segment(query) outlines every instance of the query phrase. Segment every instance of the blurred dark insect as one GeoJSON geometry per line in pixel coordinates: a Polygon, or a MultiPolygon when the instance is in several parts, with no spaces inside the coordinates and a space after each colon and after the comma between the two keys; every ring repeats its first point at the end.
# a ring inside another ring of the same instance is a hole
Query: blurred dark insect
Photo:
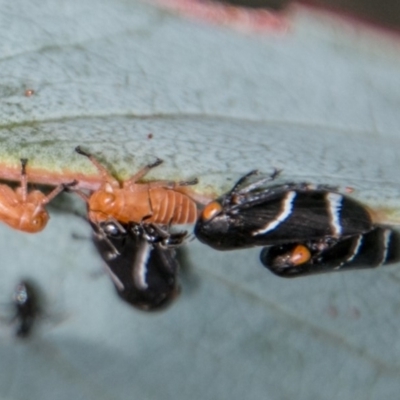
{"type": "Polygon", "coordinates": [[[26,280],[21,280],[15,287],[13,295],[13,304],[15,308],[15,314],[12,320],[16,325],[15,335],[20,338],[25,338],[29,337],[31,333],[36,320],[40,313],[38,288],[30,281],[26,280]]]}

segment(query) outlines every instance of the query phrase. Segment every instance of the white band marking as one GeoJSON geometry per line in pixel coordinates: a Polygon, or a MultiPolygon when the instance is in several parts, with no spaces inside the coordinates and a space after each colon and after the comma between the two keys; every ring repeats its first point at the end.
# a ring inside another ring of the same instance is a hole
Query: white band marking
{"type": "Polygon", "coordinates": [[[384,232],[384,236],[383,241],[384,247],[383,252],[382,259],[379,265],[380,266],[385,263],[388,255],[388,249],[390,240],[392,233],[390,229],[385,229],[384,232]]]}
{"type": "Polygon", "coordinates": [[[286,195],[283,202],[283,208],[282,210],[275,219],[268,223],[265,227],[258,230],[252,233],[253,236],[264,234],[274,229],[281,223],[290,216],[291,213],[293,208],[293,202],[296,196],[296,192],[294,191],[289,191],[286,195]]]}
{"type": "Polygon", "coordinates": [[[340,212],[341,212],[343,196],[339,194],[329,192],[326,196],[328,203],[328,211],[330,215],[330,223],[333,233],[336,237],[340,236],[342,232],[342,227],[340,223],[340,212]]]}
{"type": "Polygon", "coordinates": [[[347,262],[351,262],[356,256],[363,241],[363,235],[359,235],[357,242],[354,249],[353,248],[353,253],[347,260],[347,262]]]}
{"type": "Polygon", "coordinates": [[[340,269],[341,267],[347,263],[350,263],[357,255],[360,247],[363,241],[363,235],[359,235],[357,239],[357,241],[353,249],[353,251],[351,255],[344,261],[338,266],[340,267],[335,269],[340,269]]]}
{"type": "Polygon", "coordinates": [[[139,247],[139,250],[136,255],[133,267],[133,279],[136,284],[140,289],[145,290],[149,287],[146,281],[147,269],[147,265],[152,249],[152,245],[145,241],[144,240],[144,245],[139,247]]]}

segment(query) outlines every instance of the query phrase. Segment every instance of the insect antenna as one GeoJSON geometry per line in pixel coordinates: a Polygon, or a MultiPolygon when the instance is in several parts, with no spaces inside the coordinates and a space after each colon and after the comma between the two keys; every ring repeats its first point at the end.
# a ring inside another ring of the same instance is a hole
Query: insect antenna
{"type": "Polygon", "coordinates": [[[26,203],[27,199],[27,191],[28,193],[27,185],[27,181],[26,166],[28,162],[28,159],[24,158],[22,158],[21,160],[20,158],[21,166],[21,179],[20,177],[21,184],[21,188],[22,202],[25,203],[26,203]]]}

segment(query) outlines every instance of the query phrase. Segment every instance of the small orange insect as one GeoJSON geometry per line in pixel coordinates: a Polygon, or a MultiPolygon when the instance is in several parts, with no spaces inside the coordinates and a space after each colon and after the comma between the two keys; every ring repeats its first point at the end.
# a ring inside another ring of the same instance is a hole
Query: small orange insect
{"type": "Polygon", "coordinates": [[[26,167],[28,159],[21,159],[21,186],[14,190],[6,184],[0,184],[0,221],[15,229],[30,233],[35,233],[44,229],[50,217],[45,208],[46,205],[69,185],[59,185],[47,195],[38,190],[33,190],[28,193],[26,167]]]}
{"type": "Polygon", "coordinates": [[[122,223],[134,222],[139,223],[143,222],[161,224],[186,224],[196,222],[198,215],[197,206],[194,200],[179,189],[185,186],[197,184],[197,179],[186,182],[156,181],[148,183],[136,183],[142,178],[153,168],[161,164],[162,160],[158,159],[153,163],[147,165],[127,180],[121,183],[116,179],[90,154],[84,151],[78,146],[76,152],[87,157],[99,171],[103,181],[99,189],[88,196],[80,192],[76,192],[88,203],[88,216],[90,221],[97,223],[110,219],[114,219],[122,223]]]}

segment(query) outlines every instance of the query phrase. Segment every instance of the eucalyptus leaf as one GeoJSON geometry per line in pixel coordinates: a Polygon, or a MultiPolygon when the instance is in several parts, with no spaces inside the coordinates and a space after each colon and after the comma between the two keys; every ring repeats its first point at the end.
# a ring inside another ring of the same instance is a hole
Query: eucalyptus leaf
{"type": "MultiPolygon", "coordinates": [[[[32,182],[54,184],[79,176],[81,187],[94,187],[99,178],[88,160],[73,151],[77,144],[92,152],[121,180],[159,156],[165,163],[150,173],[147,179],[200,179],[196,192],[212,197],[229,189],[237,178],[255,167],[268,174],[274,167],[284,169],[280,179],[336,185],[372,207],[385,209],[394,223],[399,220],[399,159],[400,51],[394,38],[298,6],[287,16],[290,31],[263,35],[245,35],[226,28],[194,22],[148,4],[133,0],[30,1],[18,0],[2,4],[0,22],[0,178],[18,180],[21,156],[29,159],[28,174],[32,182]]],[[[284,280],[262,268],[258,258],[259,249],[218,253],[195,241],[187,244],[182,260],[182,293],[176,304],[163,313],[146,315],[120,302],[90,241],[90,226],[70,211],[85,206],[69,193],[49,207],[53,218],[44,232],[32,236],[0,226],[2,270],[0,286],[3,319],[12,316],[9,301],[15,283],[24,276],[32,278],[44,291],[47,309],[31,339],[25,342],[13,338],[13,326],[4,321],[0,328],[0,398],[9,399],[274,399],[312,400],[397,398],[400,388],[399,281],[398,265],[375,270],[284,280]]]]}

